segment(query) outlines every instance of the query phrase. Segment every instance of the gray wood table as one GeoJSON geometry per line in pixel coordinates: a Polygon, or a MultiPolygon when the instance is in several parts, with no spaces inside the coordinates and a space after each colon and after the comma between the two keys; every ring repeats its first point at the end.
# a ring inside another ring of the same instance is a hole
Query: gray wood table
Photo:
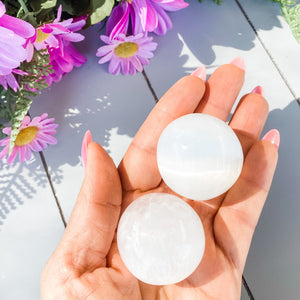
{"type": "MultiPolygon", "coordinates": [[[[34,300],[40,298],[40,276],[45,263],[55,248],[65,230],[61,214],[67,223],[83,178],[83,169],[80,159],[81,141],[86,130],[90,129],[94,139],[106,149],[117,165],[138,129],[155,104],[154,96],[148,84],[149,82],[158,98],[179,78],[190,73],[200,65],[206,65],[209,75],[220,65],[229,62],[236,56],[244,57],[247,67],[245,83],[241,94],[249,92],[257,85],[263,86],[270,108],[270,113],[263,134],[274,127],[282,133],[278,165],[271,190],[253,238],[244,274],[255,299],[274,300],[300,299],[300,216],[300,171],[299,167],[300,139],[299,131],[300,119],[300,108],[297,99],[300,95],[300,45],[296,42],[282,16],[278,5],[267,0],[225,0],[221,7],[208,0],[201,4],[194,0],[189,0],[190,6],[182,11],[172,14],[173,28],[166,36],[154,38],[159,44],[151,63],[145,69],[146,78],[140,73],[133,76],[113,76],[107,72],[107,65],[98,65],[95,53],[100,44],[98,26],[85,30],[86,40],[77,46],[88,59],[85,65],[65,76],[61,82],[44,91],[33,103],[30,113],[34,116],[47,112],[59,125],[56,136],[59,144],[47,148],[43,154],[45,162],[38,153],[27,163],[10,165],[0,162],[0,300],[34,300]],[[45,172],[44,162],[48,166],[49,174],[45,172]]],[[[241,299],[250,299],[244,288],[241,299]]]]}

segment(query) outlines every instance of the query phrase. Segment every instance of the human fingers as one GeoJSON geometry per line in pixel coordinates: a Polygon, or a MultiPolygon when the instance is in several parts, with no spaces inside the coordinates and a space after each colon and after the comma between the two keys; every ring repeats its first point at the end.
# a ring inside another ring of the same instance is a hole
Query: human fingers
{"type": "Polygon", "coordinates": [[[242,172],[238,180],[235,184],[228,192],[214,220],[214,236],[218,245],[228,257],[240,273],[242,274],[251,242],[252,237],[260,215],[271,185],[277,162],[278,157],[277,148],[279,144],[279,131],[273,130],[266,135],[265,140],[256,142],[251,148],[247,154],[242,172]]]}
{"type": "Polygon", "coordinates": [[[216,117],[224,121],[226,121],[229,115],[233,105],[237,97],[244,82],[245,72],[245,61],[240,57],[236,57],[230,64],[226,64],[221,66],[215,70],[206,83],[206,87],[205,94],[203,98],[199,104],[195,112],[208,114],[216,117]]]}
{"type": "MultiPolygon", "coordinates": [[[[203,80],[193,74],[182,78],[169,89],[150,113],[146,120],[137,133],[119,166],[119,171],[122,181],[122,185],[125,190],[134,190],[138,189],[143,191],[151,189],[159,185],[161,181],[161,177],[157,167],[156,158],[156,149],[158,140],[164,128],[172,121],[183,115],[194,112],[205,91],[205,85],[203,80]]],[[[203,66],[201,70],[206,70],[203,66]]],[[[202,73],[201,77],[204,77],[202,73]]]]}
{"type": "Polygon", "coordinates": [[[238,105],[229,123],[230,127],[234,130],[238,137],[241,143],[243,150],[245,156],[251,147],[258,139],[261,134],[267,118],[269,109],[267,102],[263,96],[263,92],[262,87],[258,86],[250,93],[243,96],[238,105]]]}
{"type": "Polygon", "coordinates": [[[106,265],[106,256],[110,248],[113,238],[119,217],[122,198],[122,193],[120,181],[118,173],[114,163],[104,149],[96,143],[90,142],[87,147],[87,159],[84,179],[77,201],[73,210],[65,232],[61,242],[59,248],[63,253],[68,253],[71,261],[75,268],[85,271],[106,265]]]}
{"type": "MultiPolygon", "coordinates": [[[[217,68],[206,82],[206,88],[204,96],[195,111],[197,113],[203,113],[211,115],[225,121],[227,121],[234,103],[241,89],[244,82],[245,72],[246,67],[243,58],[237,56],[231,63],[223,65],[217,68]]],[[[223,200],[223,194],[206,202],[210,210],[209,216],[214,216],[223,200]]]]}

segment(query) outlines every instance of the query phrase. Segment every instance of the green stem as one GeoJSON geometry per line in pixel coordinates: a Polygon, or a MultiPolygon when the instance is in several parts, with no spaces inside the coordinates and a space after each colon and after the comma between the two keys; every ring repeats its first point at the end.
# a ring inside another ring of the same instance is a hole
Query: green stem
{"type": "Polygon", "coordinates": [[[29,11],[24,1],[22,0],[18,0],[18,1],[22,8],[25,14],[28,14],[29,12],[29,11]]]}

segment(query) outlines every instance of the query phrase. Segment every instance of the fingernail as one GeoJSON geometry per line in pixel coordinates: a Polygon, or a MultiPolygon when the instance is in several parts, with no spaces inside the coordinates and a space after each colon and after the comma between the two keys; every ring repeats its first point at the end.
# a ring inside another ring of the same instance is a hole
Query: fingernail
{"type": "Polygon", "coordinates": [[[197,76],[198,77],[204,81],[206,81],[206,70],[205,66],[201,66],[197,68],[191,75],[197,76]]]}
{"type": "Polygon", "coordinates": [[[243,58],[238,56],[238,57],[235,58],[229,63],[232,64],[236,66],[241,69],[241,70],[245,72],[246,70],[246,66],[245,62],[243,58]]]}
{"type": "Polygon", "coordinates": [[[92,136],[90,131],[88,129],[85,134],[82,142],[81,153],[81,155],[83,167],[85,167],[87,162],[87,148],[89,143],[92,142],[92,136]]]}
{"type": "Polygon", "coordinates": [[[265,136],[261,139],[264,140],[268,141],[275,145],[278,150],[280,143],[280,134],[278,130],[274,129],[273,129],[269,131],[264,135],[265,136]]]}
{"type": "Polygon", "coordinates": [[[251,93],[255,93],[260,95],[263,96],[264,96],[264,91],[262,87],[258,85],[258,86],[255,87],[251,92],[251,93]]]}

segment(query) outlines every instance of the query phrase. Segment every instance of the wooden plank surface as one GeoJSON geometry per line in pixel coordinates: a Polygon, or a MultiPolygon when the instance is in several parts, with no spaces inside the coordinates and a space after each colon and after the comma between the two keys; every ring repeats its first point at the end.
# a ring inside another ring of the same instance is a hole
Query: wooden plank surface
{"type": "MultiPolygon", "coordinates": [[[[144,69],[154,90],[159,97],[179,78],[190,73],[201,64],[206,65],[209,75],[219,65],[229,62],[236,56],[244,57],[247,67],[245,84],[240,94],[248,93],[258,84],[263,86],[271,109],[264,133],[273,127],[279,129],[281,136],[278,165],[271,191],[253,239],[245,271],[245,276],[256,299],[296,299],[300,297],[297,280],[300,274],[300,249],[299,188],[300,173],[299,169],[300,137],[298,133],[300,117],[295,95],[299,98],[300,47],[294,40],[280,13],[278,6],[270,1],[240,0],[239,5],[233,0],[226,0],[220,7],[209,0],[201,4],[194,0],[189,0],[190,7],[171,15],[174,27],[166,36],[154,38],[159,44],[151,63],[144,69]],[[257,35],[242,12],[241,6],[257,31],[257,35]]],[[[107,73],[107,65],[98,65],[95,53],[100,44],[98,26],[85,30],[86,40],[77,48],[88,57],[87,63],[79,69],[74,70],[61,81],[42,93],[34,103],[31,110],[33,116],[46,112],[59,123],[57,134],[58,144],[44,151],[54,187],[65,217],[68,220],[83,178],[83,170],[80,159],[81,141],[86,130],[91,129],[94,140],[104,146],[117,165],[142,122],[155,104],[153,97],[142,74],[134,76],[114,76],[107,73]]],[[[23,165],[17,164],[9,167],[0,162],[0,270],[0,299],[39,299],[39,276],[46,260],[57,244],[63,232],[63,225],[39,157],[36,155],[32,161],[23,165]],[[18,283],[19,290],[15,288],[18,283]]],[[[242,299],[249,299],[243,289],[242,299]]]]}

